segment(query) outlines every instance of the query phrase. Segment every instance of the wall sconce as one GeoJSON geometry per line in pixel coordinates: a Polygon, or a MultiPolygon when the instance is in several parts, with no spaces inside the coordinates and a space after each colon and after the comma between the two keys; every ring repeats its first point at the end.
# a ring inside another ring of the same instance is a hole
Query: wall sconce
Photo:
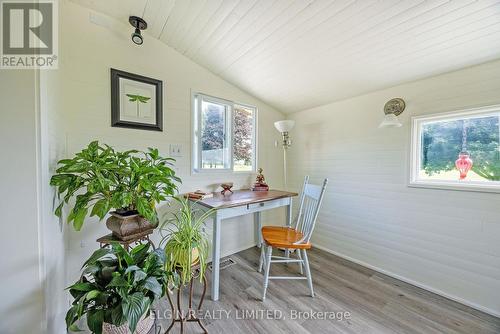
{"type": "Polygon", "coordinates": [[[294,126],[295,122],[292,120],[284,120],[282,121],[278,121],[274,123],[275,128],[281,133],[282,137],[282,143],[284,158],[284,184],[285,190],[287,187],[287,168],[286,153],[287,149],[291,146],[292,142],[289,136],[289,132],[294,126]]]}
{"type": "Polygon", "coordinates": [[[397,127],[401,127],[402,125],[397,116],[398,116],[404,111],[405,107],[405,103],[403,99],[399,98],[394,98],[385,103],[384,110],[385,116],[382,122],[380,123],[379,128],[397,127]]]}

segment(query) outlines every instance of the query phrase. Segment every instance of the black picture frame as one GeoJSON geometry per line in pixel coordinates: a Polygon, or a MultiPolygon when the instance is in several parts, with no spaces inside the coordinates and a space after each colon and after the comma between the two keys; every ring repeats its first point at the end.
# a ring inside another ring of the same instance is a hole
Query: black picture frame
{"type": "Polygon", "coordinates": [[[162,109],[163,105],[163,82],[160,80],[111,68],[110,72],[111,76],[111,127],[117,127],[157,131],[163,131],[163,113],[162,109]],[[120,80],[121,78],[155,86],[155,124],[125,120],[122,117],[122,112],[120,104],[120,80]]]}

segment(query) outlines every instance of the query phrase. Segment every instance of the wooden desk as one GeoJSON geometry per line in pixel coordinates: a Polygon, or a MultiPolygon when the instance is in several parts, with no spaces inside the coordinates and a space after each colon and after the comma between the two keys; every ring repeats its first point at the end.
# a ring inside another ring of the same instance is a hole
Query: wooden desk
{"type": "Polygon", "coordinates": [[[214,193],[214,197],[195,202],[194,205],[205,209],[216,209],[213,219],[212,265],[211,282],[211,298],[215,301],[219,299],[219,273],[220,251],[221,220],[248,214],[254,214],[254,220],[259,248],[262,242],[261,229],[261,220],[260,213],[263,211],[281,207],[286,207],[286,225],[291,226],[292,208],[292,197],[297,196],[297,193],[274,190],[259,192],[248,190],[235,190],[233,194],[229,194],[223,195],[219,193],[214,193]]]}

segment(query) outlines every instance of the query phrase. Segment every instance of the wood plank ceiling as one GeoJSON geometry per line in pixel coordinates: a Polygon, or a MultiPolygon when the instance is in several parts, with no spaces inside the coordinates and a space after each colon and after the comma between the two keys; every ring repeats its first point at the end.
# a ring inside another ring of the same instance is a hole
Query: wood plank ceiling
{"type": "Polygon", "coordinates": [[[211,71],[284,112],[294,112],[346,98],[495,59],[500,58],[500,0],[494,0],[242,0],[72,0],[82,5],[111,16],[126,23],[129,15],[143,16],[149,25],[146,33],[160,40],[211,71]]]}

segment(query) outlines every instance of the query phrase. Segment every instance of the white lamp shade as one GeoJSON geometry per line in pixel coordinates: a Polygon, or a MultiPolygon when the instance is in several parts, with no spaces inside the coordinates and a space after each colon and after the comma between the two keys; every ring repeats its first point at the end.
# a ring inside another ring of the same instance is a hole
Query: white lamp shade
{"type": "Polygon", "coordinates": [[[380,128],[401,127],[402,125],[398,118],[395,114],[386,114],[382,122],[380,123],[379,128],[380,128]]]}
{"type": "Polygon", "coordinates": [[[275,128],[280,132],[282,133],[284,132],[288,132],[294,127],[295,121],[291,120],[281,120],[283,121],[278,121],[274,123],[275,128]]]}

